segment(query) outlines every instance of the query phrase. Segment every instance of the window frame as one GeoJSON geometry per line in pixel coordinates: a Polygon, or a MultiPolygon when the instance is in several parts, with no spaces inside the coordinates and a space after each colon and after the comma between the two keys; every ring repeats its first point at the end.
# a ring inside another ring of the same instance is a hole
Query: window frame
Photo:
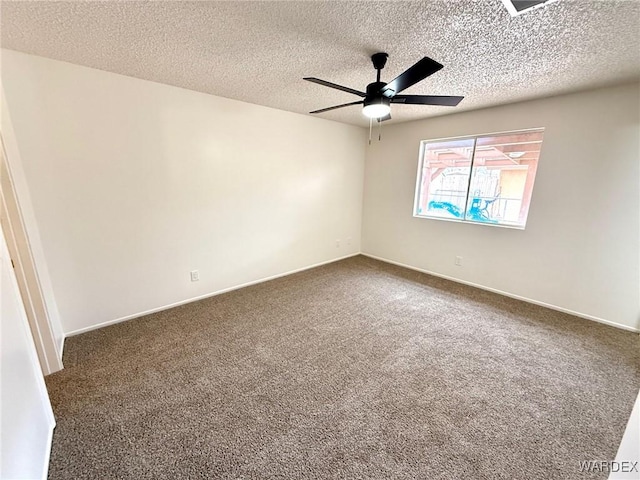
{"type": "MultiPolygon", "coordinates": [[[[429,216],[418,213],[420,199],[423,167],[425,159],[425,149],[427,144],[439,142],[467,140],[473,140],[473,151],[469,168],[469,178],[467,184],[467,189],[465,203],[465,216],[466,214],[466,207],[469,200],[469,190],[473,175],[473,171],[475,159],[476,147],[478,138],[505,135],[514,135],[533,132],[540,132],[545,133],[545,127],[533,127],[522,129],[449,137],[445,137],[422,140],[420,142],[419,154],[413,205],[413,217],[421,219],[470,224],[519,230],[525,230],[532,201],[533,201],[533,186],[526,218],[523,226],[478,221],[464,218],[450,218],[434,216],[429,216]]],[[[537,176],[537,170],[542,150],[542,142],[536,166],[536,178],[537,176]]],[[[535,176],[534,178],[534,187],[535,185],[535,176]]]]}

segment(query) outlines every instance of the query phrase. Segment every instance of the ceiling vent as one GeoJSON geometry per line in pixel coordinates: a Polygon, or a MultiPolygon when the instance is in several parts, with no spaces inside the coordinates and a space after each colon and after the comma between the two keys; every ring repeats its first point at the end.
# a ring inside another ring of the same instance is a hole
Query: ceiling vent
{"type": "Polygon", "coordinates": [[[501,0],[509,12],[514,17],[527,12],[551,3],[555,2],[557,0],[501,0]]]}

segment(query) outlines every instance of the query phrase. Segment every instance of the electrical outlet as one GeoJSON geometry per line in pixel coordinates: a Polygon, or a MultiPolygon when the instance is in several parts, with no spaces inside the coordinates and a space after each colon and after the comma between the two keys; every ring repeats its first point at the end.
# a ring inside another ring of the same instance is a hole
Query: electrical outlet
{"type": "Polygon", "coordinates": [[[338,238],[336,241],[336,248],[339,248],[340,246],[340,241],[338,238]]]}
{"type": "Polygon", "coordinates": [[[455,265],[458,266],[462,266],[463,262],[463,257],[461,256],[456,256],[455,259],[455,265]]]}
{"type": "Polygon", "coordinates": [[[199,280],[199,271],[197,270],[195,270],[190,272],[190,277],[192,282],[200,281],[199,280]]]}

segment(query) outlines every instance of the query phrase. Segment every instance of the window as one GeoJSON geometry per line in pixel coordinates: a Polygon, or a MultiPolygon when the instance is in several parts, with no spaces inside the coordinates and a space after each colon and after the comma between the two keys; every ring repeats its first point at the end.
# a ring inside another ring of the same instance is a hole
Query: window
{"type": "Polygon", "coordinates": [[[425,141],[421,143],[414,215],[420,217],[444,219],[521,228],[525,227],[543,137],[544,129],[533,129],[522,131],[425,141]]]}

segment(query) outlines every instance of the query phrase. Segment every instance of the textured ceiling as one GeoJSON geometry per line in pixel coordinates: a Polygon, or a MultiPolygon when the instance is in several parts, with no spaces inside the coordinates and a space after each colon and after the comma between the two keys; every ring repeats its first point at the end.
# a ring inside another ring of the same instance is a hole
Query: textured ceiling
{"type": "MultiPolygon", "coordinates": [[[[352,95],[303,81],[301,77],[312,76],[361,90],[376,78],[369,56],[380,50],[390,54],[382,79],[387,82],[425,55],[443,63],[446,68],[404,92],[408,94],[461,95],[466,97],[457,108],[393,105],[393,123],[622,82],[640,77],[640,2],[636,0],[613,1],[561,0],[512,19],[500,0],[438,0],[434,1],[340,2],[231,2],[113,1],[105,2],[1,1],[2,47],[234,99],[301,113],[359,99],[352,95]]],[[[321,114],[325,118],[358,125],[369,125],[356,106],[321,114]]]]}

